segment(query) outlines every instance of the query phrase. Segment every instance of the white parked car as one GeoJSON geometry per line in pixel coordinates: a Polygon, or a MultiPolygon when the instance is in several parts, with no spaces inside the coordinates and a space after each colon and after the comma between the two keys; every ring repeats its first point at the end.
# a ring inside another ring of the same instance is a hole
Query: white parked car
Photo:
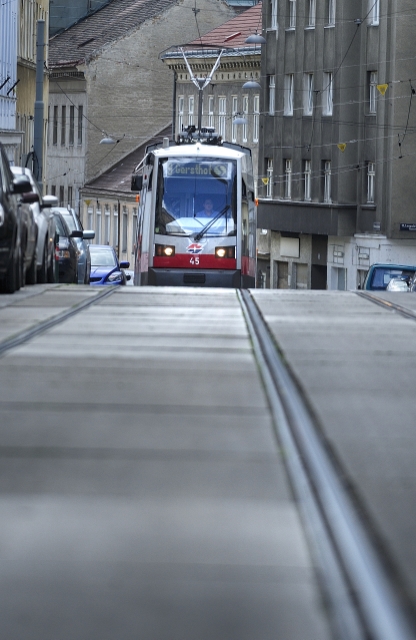
{"type": "Polygon", "coordinates": [[[27,193],[23,194],[22,199],[25,203],[29,204],[32,210],[38,230],[37,245],[37,283],[55,282],[54,267],[55,269],[55,251],[54,247],[55,239],[55,223],[53,215],[51,213],[51,207],[57,205],[58,200],[55,196],[49,195],[42,196],[38,186],[30,169],[19,167],[11,167],[12,171],[14,175],[22,175],[23,172],[30,180],[32,191],[27,193]]]}

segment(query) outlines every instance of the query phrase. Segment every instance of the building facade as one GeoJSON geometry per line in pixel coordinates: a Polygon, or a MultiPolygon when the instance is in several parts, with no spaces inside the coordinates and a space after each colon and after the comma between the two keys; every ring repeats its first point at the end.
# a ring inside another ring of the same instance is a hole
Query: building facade
{"type": "Polygon", "coordinates": [[[201,0],[197,24],[195,19],[193,0],[186,0],[179,4],[171,0],[121,0],[108,3],[50,40],[49,68],[50,74],[48,142],[48,191],[57,195],[61,205],[71,204],[83,218],[87,206],[80,198],[80,189],[101,175],[166,126],[172,118],[172,79],[169,72],[159,59],[159,53],[173,43],[183,41],[183,27],[187,23],[187,35],[192,38],[224,22],[235,13],[225,2],[213,0],[201,0]],[[113,140],[112,144],[101,144],[102,139],[113,140]]]}
{"type": "Polygon", "coordinates": [[[0,141],[5,147],[9,160],[14,161],[17,154],[17,149],[21,141],[21,135],[16,126],[16,109],[17,99],[16,95],[17,77],[18,31],[18,15],[19,5],[17,0],[12,0],[9,2],[0,4],[0,141]]]}
{"type": "Polygon", "coordinates": [[[263,240],[271,254],[266,275],[271,287],[353,289],[361,285],[369,265],[376,261],[407,262],[416,263],[416,238],[415,185],[412,179],[416,166],[413,152],[416,118],[415,106],[412,102],[416,73],[414,62],[413,43],[416,32],[416,17],[410,0],[351,0],[347,3],[336,0],[271,0],[263,7],[263,33],[267,43],[262,48],[262,76],[259,172],[261,189],[259,193],[258,226],[263,229],[263,240]]]}

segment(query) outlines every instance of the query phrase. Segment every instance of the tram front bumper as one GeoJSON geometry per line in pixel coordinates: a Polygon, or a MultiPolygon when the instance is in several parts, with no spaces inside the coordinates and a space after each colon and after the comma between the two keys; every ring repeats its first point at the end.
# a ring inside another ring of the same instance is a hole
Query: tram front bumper
{"type": "Polygon", "coordinates": [[[148,275],[148,284],[155,286],[191,286],[218,287],[241,288],[241,274],[240,270],[204,270],[149,268],[148,275]]]}

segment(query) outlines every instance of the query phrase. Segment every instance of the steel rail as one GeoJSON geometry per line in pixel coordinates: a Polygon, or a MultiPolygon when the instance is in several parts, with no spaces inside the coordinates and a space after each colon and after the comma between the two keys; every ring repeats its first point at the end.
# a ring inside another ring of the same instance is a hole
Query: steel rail
{"type": "Polygon", "coordinates": [[[73,306],[68,309],[17,334],[8,339],[6,339],[0,343],[0,357],[10,350],[18,346],[43,333],[49,329],[69,318],[106,297],[110,295],[115,291],[116,287],[111,287],[73,306]]]}
{"type": "Polygon", "coordinates": [[[397,312],[407,318],[411,319],[416,320],[416,311],[413,311],[395,303],[384,299],[379,297],[373,293],[361,291],[356,291],[357,295],[358,295],[372,302],[390,310],[397,312]]]}
{"type": "Polygon", "coordinates": [[[295,383],[279,355],[276,345],[256,304],[249,292],[242,290],[237,292],[245,317],[273,416],[278,439],[283,449],[288,473],[309,537],[313,554],[337,640],[414,640],[415,634],[359,517],[317,433],[315,425],[295,383]]]}

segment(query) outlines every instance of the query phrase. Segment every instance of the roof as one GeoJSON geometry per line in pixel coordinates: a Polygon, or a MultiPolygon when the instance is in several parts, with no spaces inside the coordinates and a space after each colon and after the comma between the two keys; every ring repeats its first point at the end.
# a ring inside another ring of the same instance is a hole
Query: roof
{"type": "Polygon", "coordinates": [[[81,19],[69,28],[50,39],[49,44],[49,67],[72,65],[82,62],[91,56],[97,50],[109,43],[118,40],[133,31],[143,22],[159,15],[175,4],[177,0],[111,0],[110,2],[93,13],[81,19]]]}
{"type": "Polygon", "coordinates": [[[206,45],[232,47],[245,47],[245,41],[249,35],[256,33],[261,33],[262,23],[262,4],[260,1],[258,4],[242,12],[222,25],[214,29],[200,38],[190,43],[191,46],[206,45]]]}
{"type": "Polygon", "coordinates": [[[153,137],[144,143],[95,179],[85,184],[83,188],[87,193],[90,189],[109,192],[126,193],[132,196],[130,181],[131,175],[137,165],[141,162],[145,155],[146,146],[157,143],[162,141],[164,137],[171,138],[172,130],[172,125],[170,124],[153,137]]]}

